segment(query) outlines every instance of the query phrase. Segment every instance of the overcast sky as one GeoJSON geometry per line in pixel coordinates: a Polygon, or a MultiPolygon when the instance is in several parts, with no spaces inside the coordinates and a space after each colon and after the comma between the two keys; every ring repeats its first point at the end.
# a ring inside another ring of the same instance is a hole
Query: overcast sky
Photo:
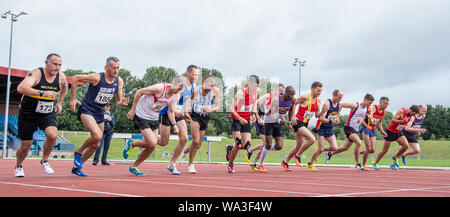
{"type": "MultiPolygon", "coordinates": [[[[51,52],[59,53],[63,59],[63,69],[79,69],[102,72],[107,56],[117,56],[121,61],[121,66],[141,78],[148,66],[161,66],[170,67],[182,73],[189,64],[195,64],[205,68],[215,68],[223,73],[227,86],[236,83],[247,75],[255,74],[299,88],[298,67],[291,66],[295,57],[306,60],[306,65],[302,70],[301,93],[309,92],[312,81],[321,81],[324,85],[323,99],[329,98],[333,90],[338,88],[344,91],[344,101],[349,102],[361,101],[366,93],[374,94],[377,103],[380,96],[387,96],[391,99],[389,111],[393,112],[402,107],[420,103],[450,106],[450,2],[445,0],[419,1],[365,0],[339,1],[221,0],[119,1],[79,0],[75,1],[49,0],[30,1],[10,0],[1,2],[0,13],[10,10],[17,13],[24,10],[28,15],[20,17],[14,26],[13,56],[12,67],[29,70],[43,65],[44,57],[51,52]]],[[[0,66],[8,66],[8,56],[10,23],[2,19],[0,23],[0,66]]]]}

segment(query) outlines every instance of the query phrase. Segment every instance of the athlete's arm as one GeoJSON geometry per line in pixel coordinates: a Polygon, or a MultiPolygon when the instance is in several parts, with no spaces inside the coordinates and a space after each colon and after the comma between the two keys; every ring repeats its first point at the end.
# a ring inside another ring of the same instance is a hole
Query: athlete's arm
{"type": "MultiPolygon", "coordinates": [[[[293,107],[295,108],[298,103],[301,106],[302,103],[308,100],[308,96],[306,95],[301,95],[293,101],[293,107]]],[[[291,121],[294,124],[292,125],[297,125],[297,117],[294,115],[293,114],[291,121]]]]}
{"type": "Polygon", "coordinates": [[[175,113],[178,111],[176,107],[177,103],[178,102],[180,97],[180,93],[177,93],[177,94],[173,96],[168,107],[168,117],[171,125],[172,125],[174,133],[178,134],[178,129],[179,131],[175,117],[175,113]]]}
{"type": "Polygon", "coordinates": [[[373,122],[373,115],[375,112],[375,107],[376,106],[373,105],[369,106],[368,111],[366,115],[371,122],[373,122]]]}
{"type": "Polygon", "coordinates": [[[399,124],[407,122],[407,117],[403,117],[403,111],[401,108],[400,111],[399,109],[393,117],[391,121],[392,123],[396,123],[399,124]]]}
{"type": "Polygon", "coordinates": [[[413,124],[416,118],[416,116],[413,116],[410,120],[405,127],[405,131],[411,132],[422,133],[426,132],[426,129],[421,128],[417,129],[412,127],[413,124]]]}
{"type": "Polygon", "coordinates": [[[239,115],[236,110],[236,107],[239,101],[243,98],[243,94],[242,90],[238,90],[233,101],[230,106],[230,110],[233,115],[242,123],[240,124],[247,124],[248,122],[239,115]]]}
{"type": "Polygon", "coordinates": [[[75,108],[76,104],[80,104],[82,103],[78,100],[77,100],[76,96],[78,84],[79,82],[83,83],[87,83],[94,86],[98,84],[100,81],[100,74],[96,73],[91,73],[93,74],[85,75],[76,75],[72,77],[71,92],[70,108],[72,112],[75,112],[75,108]]]}
{"type": "Polygon", "coordinates": [[[344,108],[348,108],[352,110],[356,109],[357,105],[356,103],[344,103],[346,102],[340,104],[341,106],[339,107],[344,108]]]}
{"type": "Polygon", "coordinates": [[[214,90],[213,95],[214,100],[215,104],[215,106],[212,110],[211,112],[216,112],[220,110],[221,104],[220,92],[219,88],[215,87],[212,89],[214,90]]]}
{"type": "MultiPolygon", "coordinates": [[[[253,122],[256,123],[257,121],[256,112],[257,114],[257,109],[258,107],[256,102],[254,102],[252,106],[251,112],[250,115],[253,119],[253,122]]],[[[259,93],[259,87],[256,92],[256,95],[260,94],[259,93]]]]}
{"type": "Polygon", "coordinates": [[[323,123],[330,123],[332,122],[328,119],[324,117],[326,117],[326,111],[328,111],[331,106],[329,101],[328,101],[324,103],[321,110],[322,115],[320,115],[319,120],[323,123]]]}
{"type": "Polygon", "coordinates": [[[126,97],[125,93],[123,93],[123,79],[120,77],[118,77],[118,90],[116,94],[116,105],[119,106],[127,106],[130,100],[130,97],[126,97]]]}
{"type": "MultiPolygon", "coordinates": [[[[270,93],[267,93],[262,96],[256,101],[256,105],[258,106],[263,104],[267,102],[267,98],[270,97],[270,93]]],[[[258,124],[262,125],[263,124],[263,120],[261,118],[258,111],[257,113],[256,111],[256,117],[258,124]]]]}
{"type": "Polygon", "coordinates": [[[61,114],[62,110],[62,104],[66,95],[68,91],[68,86],[66,78],[67,77],[63,74],[65,73],[60,72],[59,80],[59,84],[60,88],[58,101],[57,101],[56,105],[56,109],[57,115],[61,114]]]}
{"type": "Polygon", "coordinates": [[[130,110],[127,114],[127,118],[131,120],[134,116],[135,115],[136,107],[142,95],[150,95],[159,96],[162,94],[163,84],[157,84],[144,88],[139,89],[136,93],[134,98],[132,106],[130,110]]]}
{"type": "MultiPolygon", "coordinates": [[[[32,96],[40,96],[40,90],[33,88],[33,86],[37,85],[39,82],[41,78],[41,73],[39,69],[35,69],[31,71],[30,71],[24,79],[18,86],[17,88],[17,92],[23,95],[32,96]]],[[[46,97],[48,97],[53,99],[56,98],[57,93],[53,91],[44,91],[43,95],[41,96],[46,97]]]]}
{"type": "MultiPolygon", "coordinates": [[[[316,110],[315,113],[315,117],[318,118],[319,118],[328,111],[329,107],[328,108],[327,104],[323,104],[325,105],[323,106],[321,111],[319,113],[319,109],[316,110]]],[[[319,100],[318,98],[318,109],[319,107],[320,109],[321,102],[320,98],[319,100]]]]}
{"type": "Polygon", "coordinates": [[[304,102],[308,100],[308,96],[306,95],[300,95],[299,97],[294,100],[294,104],[296,105],[298,104],[302,104],[304,102]]]}
{"type": "Polygon", "coordinates": [[[382,133],[383,137],[387,137],[387,134],[384,130],[382,124],[382,122],[384,118],[384,116],[383,116],[378,123],[377,126],[381,133],[382,133]]]}

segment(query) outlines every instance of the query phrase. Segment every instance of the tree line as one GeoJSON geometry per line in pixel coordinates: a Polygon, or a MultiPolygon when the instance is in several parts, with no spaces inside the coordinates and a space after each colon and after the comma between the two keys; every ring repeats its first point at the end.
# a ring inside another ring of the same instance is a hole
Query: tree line
{"type": "MultiPolygon", "coordinates": [[[[116,120],[116,125],[115,132],[126,133],[139,133],[139,130],[134,129],[133,122],[125,117],[133,103],[135,93],[138,89],[162,82],[171,82],[174,77],[180,74],[176,70],[162,66],[147,67],[145,74],[141,77],[134,76],[128,69],[120,69],[119,76],[123,79],[124,83],[123,92],[130,97],[130,103],[125,107],[117,107],[113,98],[111,109],[115,116],[116,120]]],[[[208,128],[206,134],[212,136],[224,136],[231,137],[231,124],[230,115],[228,107],[233,99],[235,94],[240,87],[237,85],[230,87],[226,87],[223,81],[223,76],[221,72],[215,69],[201,68],[201,78],[210,74],[216,77],[216,85],[221,90],[222,104],[222,108],[219,112],[211,113],[208,128]]],[[[428,111],[423,125],[428,131],[420,136],[426,140],[430,140],[449,139],[450,131],[450,107],[428,105],[428,111]]],[[[62,114],[57,117],[58,125],[59,130],[78,131],[85,131],[81,122],[77,120],[76,113],[71,112],[69,106],[71,90],[70,89],[65,99],[62,114]]],[[[260,77],[260,87],[261,91],[260,96],[266,93],[273,91],[278,84],[260,77]]],[[[340,117],[340,124],[334,127],[337,139],[345,139],[345,135],[343,130],[344,125],[348,118],[348,114],[340,117]]],[[[78,74],[85,74],[96,73],[91,71],[86,72],[82,70],[67,69],[63,72],[68,78],[78,74]]],[[[81,101],[89,85],[85,84],[78,87],[77,98],[81,101]]],[[[383,120],[383,128],[385,129],[389,124],[393,116],[391,112],[386,112],[386,116],[383,120]]],[[[295,132],[288,132],[288,127],[284,125],[285,139],[295,139],[295,132]]],[[[258,138],[255,127],[252,127],[252,138],[258,138]]],[[[315,120],[309,124],[309,128],[315,127],[315,120]]],[[[377,139],[383,139],[381,133],[377,132],[377,139]]],[[[198,80],[197,85],[201,85],[202,78],[198,80]]],[[[242,81],[240,86],[245,85],[245,81],[242,81]]]]}

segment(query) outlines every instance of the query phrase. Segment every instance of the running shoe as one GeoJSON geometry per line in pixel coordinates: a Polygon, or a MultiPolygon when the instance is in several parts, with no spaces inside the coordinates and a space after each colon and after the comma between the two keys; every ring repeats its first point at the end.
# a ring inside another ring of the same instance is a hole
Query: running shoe
{"type": "Polygon", "coordinates": [[[301,158],[299,156],[295,155],[294,154],[294,159],[296,164],[298,165],[296,166],[303,167],[303,165],[301,163],[301,158]]]}
{"type": "Polygon", "coordinates": [[[395,164],[396,163],[392,163],[390,166],[391,169],[394,170],[398,170],[398,169],[395,164]]]}
{"type": "Polygon", "coordinates": [[[407,165],[405,164],[407,164],[406,157],[404,156],[402,156],[402,160],[403,164],[407,165]]]}
{"type": "Polygon", "coordinates": [[[173,175],[181,175],[181,173],[179,172],[174,164],[169,163],[167,168],[171,173],[173,175]]]}
{"type": "Polygon", "coordinates": [[[228,173],[235,173],[234,166],[234,164],[233,163],[229,163],[228,166],[228,173]]]}
{"type": "Polygon", "coordinates": [[[82,154],[78,153],[79,152],[74,152],[74,163],[75,167],[76,167],[81,169],[82,167],[82,154]]]}
{"type": "Polygon", "coordinates": [[[72,170],[72,174],[74,174],[81,177],[86,177],[87,175],[82,172],[80,168],[73,167],[72,170]]]}
{"type": "Polygon", "coordinates": [[[379,165],[375,163],[373,164],[372,165],[374,170],[380,170],[380,167],[377,166],[379,165]]]}
{"type": "Polygon", "coordinates": [[[15,177],[24,177],[24,171],[22,166],[18,166],[20,167],[15,167],[15,177]]]}
{"type": "Polygon", "coordinates": [[[316,171],[319,169],[317,169],[312,165],[314,164],[309,164],[308,163],[307,168],[312,171],[316,171]]]}
{"type": "Polygon", "coordinates": [[[192,165],[188,165],[188,172],[191,174],[196,174],[197,172],[195,169],[194,164],[190,164],[192,165]]]}
{"type": "Polygon", "coordinates": [[[361,165],[360,163],[357,163],[355,167],[356,169],[360,170],[364,170],[364,169],[361,165]]]}
{"type": "Polygon", "coordinates": [[[395,156],[392,157],[393,162],[393,166],[394,164],[398,169],[399,167],[398,158],[395,158],[395,156]]]}
{"type": "Polygon", "coordinates": [[[247,148],[245,157],[248,163],[251,163],[250,159],[251,159],[252,152],[250,152],[247,148]]]}
{"type": "Polygon", "coordinates": [[[131,143],[134,141],[130,139],[131,140],[128,140],[124,147],[122,152],[123,156],[124,159],[128,159],[129,154],[133,148],[131,145],[131,143]]]}
{"type": "Polygon", "coordinates": [[[293,170],[288,168],[290,167],[289,166],[288,163],[285,163],[284,159],[281,163],[281,164],[285,170],[286,172],[291,171],[293,170]]]}
{"type": "Polygon", "coordinates": [[[368,171],[368,168],[366,164],[363,165],[363,170],[366,171],[368,171]]]}
{"type": "Polygon", "coordinates": [[[374,170],[380,170],[379,165],[374,163],[373,166],[374,170]]]}
{"type": "Polygon", "coordinates": [[[43,163],[41,160],[40,164],[43,169],[44,169],[45,173],[49,175],[54,173],[54,171],[50,166],[48,162],[49,161],[44,161],[43,163]]]}
{"type": "Polygon", "coordinates": [[[251,166],[249,167],[255,171],[259,171],[260,170],[255,163],[252,163],[248,166],[251,166]]]}
{"type": "Polygon", "coordinates": [[[331,157],[330,152],[326,152],[325,157],[325,163],[327,166],[331,157]]]}
{"type": "Polygon", "coordinates": [[[226,158],[227,162],[229,162],[231,154],[231,151],[233,146],[228,144],[226,146],[226,158]]]}
{"type": "Polygon", "coordinates": [[[259,172],[266,173],[267,173],[267,171],[264,166],[265,165],[260,165],[259,170],[259,172]]]}
{"type": "Polygon", "coordinates": [[[144,173],[140,171],[139,170],[137,167],[134,167],[130,166],[129,168],[129,172],[130,172],[135,175],[138,176],[145,176],[145,173],[144,173]]]}

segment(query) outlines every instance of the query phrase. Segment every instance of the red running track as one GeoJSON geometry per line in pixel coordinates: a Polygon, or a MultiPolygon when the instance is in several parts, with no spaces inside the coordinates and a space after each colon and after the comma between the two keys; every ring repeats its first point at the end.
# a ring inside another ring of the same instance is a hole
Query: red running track
{"type": "Polygon", "coordinates": [[[147,175],[139,178],[128,172],[128,165],[111,162],[111,166],[93,166],[91,160],[84,164],[83,170],[89,177],[78,177],[70,173],[74,162],[67,160],[54,160],[49,162],[55,171],[54,175],[46,175],[39,164],[39,160],[25,160],[24,165],[25,178],[14,178],[15,159],[1,159],[0,164],[0,197],[112,197],[257,197],[450,197],[450,171],[438,170],[412,170],[402,169],[395,171],[388,169],[364,171],[359,171],[353,168],[318,167],[319,171],[311,171],[306,168],[300,168],[292,164],[293,172],[285,172],[281,166],[266,166],[268,173],[261,173],[253,171],[246,165],[235,165],[236,174],[228,174],[226,164],[196,164],[197,174],[187,174],[187,164],[178,165],[178,170],[184,174],[177,176],[172,176],[166,168],[168,163],[153,163],[147,162],[141,165],[140,170],[147,175]]]}

